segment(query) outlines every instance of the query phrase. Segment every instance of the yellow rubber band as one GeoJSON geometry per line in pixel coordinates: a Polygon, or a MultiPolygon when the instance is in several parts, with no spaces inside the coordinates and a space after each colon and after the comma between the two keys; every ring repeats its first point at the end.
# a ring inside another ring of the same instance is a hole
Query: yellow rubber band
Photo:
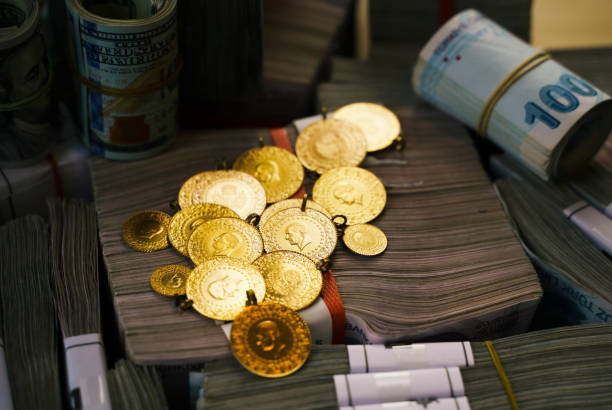
{"type": "Polygon", "coordinates": [[[486,345],[488,349],[493,362],[497,370],[500,379],[505,389],[510,402],[514,410],[519,410],[519,408],[515,397],[509,380],[504,370],[499,357],[491,341],[485,341],[485,345],[486,345]]]}
{"type": "Polygon", "coordinates": [[[122,89],[114,88],[95,83],[75,70],[75,73],[81,83],[90,89],[104,95],[120,97],[125,96],[134,96],[148,93],[156,91],[177,80],[183,66],[183,60],[180,55],[177,59],[177,64],[176,68],[168,78],[158,83],[136,88],[130,88],[122,89]]]}
{"type": "Polygon", "coordinates": [[[477,128],[477,132],[483,137],[486,137],[486,133],[490,117],[496,104],[499,100],[512,85],[523,76],[537,66],[550,59],[550,55],[544,52],[540,52],[532,56],[525,61],[508,74],[504,79],[497,87],[486,102],[480,115],[477,128]]]}

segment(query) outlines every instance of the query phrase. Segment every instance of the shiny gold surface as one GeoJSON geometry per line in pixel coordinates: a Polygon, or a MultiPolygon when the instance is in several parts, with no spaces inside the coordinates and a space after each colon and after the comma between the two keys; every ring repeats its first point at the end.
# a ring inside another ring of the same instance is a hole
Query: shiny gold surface
{"type": "Polygon", "coordinates": [[[329,118],[315,122],[300,133],[297,139],[295,148],[298,159],[307,169],[322,173],[330,169],[342,166],[355,166],[361,163],[365,158],[367,146],[366,137],[361,129],[355,124],[336,118],[329,118]]]}
{"type": "Polygon", "coordinates": [[[164,266],[154,271],[150,278],[150,284],[154,291],[165,296],[169,296],[184,295],[186,291],[185,290],[187,280],[191,272],[190,268],[180,265],[167,265],[169,266],[164,266]]]}
{"type": "Polygon", "coordinates": [[[233,353],[236,358],[247,370],[262,377],[275,378],[286,376],[300,369],[309,357],[311,345],[311,339],[309,330],[307,325],[300,315],[287,307],[276,303],[265,303],[257,305],[248,306],[236,317],[232,325],[230,339],[233,353]]]}
{"type": "Polygon", "coordinates": [[[323,282],[322,274],[308,257],[298,253],[289,251],[275,251],[260,256],[253,264],[260,270],[266,284],[266,295],[264,301],[283,304],[294,310],[299,310],[309,305],[317,298],[321,291],[323,282]]]}
{"type": "Polygon", "coordinates": [[[347,227],[344,232],[343,239],[346,246],[355,253],[366,256],[373,256],[381,253],[387,248],[387,238],[383,231],[373,225],[367,224],[357,224],[347,227]]]}
{"type": "MultiPolygon", "coordinates": [[[[271,205],[265,209],[261,216],[259,224],[260,229],[266,224],[269,218],[278,212],[285,209],[294,208],[300,208],[302,204],[303,200],[301,199],[287,199],[271,205]]],[[[331,219],[331,216],[327,210],[317,203],[311,200],[307,200],[306,209],[313,209],[322,213],[331,219]]]]}
{"type": "Polygon", "coordinates": [[[396,115],[391,111],[385,107],[379,104],[361,102],[346,105],[335,111],[334,118],[345,120],[355,124],[359,126],[365,134],[367,141],[367,151],[370,152],[381,150],[390,146],[399,135],[401,131],[400,123],[396,115]]]}
{"type": "Polygon", "coordinates": [[[207,171],[194,175],[184,183],[179,192],[178,201],[182,209],[198,203],[213,203],[226,206],[238,214],[242,219],[253,213],[260,215],[264,210],[266,203],[266,194],[264,188],[256,178],[244,172],[231,170],[227,171],[207,171]]]}
{"type": "Polygon", "coordinates": [[[163,212],[151,210],[146,210],[137,213],[129,217],[124,224],[122,228],[122,235],[125,242],[131,247],[142,252],[150,252],[167,248],[169,246],[168,237],[168,229],[171,218],[171,216],[163,212]]]}
{"type": "Polygon", "coordinates": [[[320,212],[308,208],[303,212],[298,208],[290,208],[278,212],[268,219],[267,223],[261,229],[264,245],[267,252],[282,250],[289,250],[303,254],[316,262],[327,257],[334,251],[337,241],[336,228],[329,218],[320,212]]]}
{"type": "Polygon", "coordinates": [[[188,207],[181,210],[175,214],[170,222],[168,235],[171,244],[181,253],[186,256],[189,256],[187,247],[189,239],[194,230],[205,221],[212,219],[223,217],[230,217],[239,218],[238,214],[223,205],[208,203],[200,203],[188,207]]]}
{"type": "Polygon", "coordinates": [[[265,190],[268,203],[274,203],[290,197],[299,189],[303,182],[304,176],[304,171],[301,164],[295,155],[284,149],[272,146],[264,146],[264,147],[252,149],[241,155],[235,162],[233,166],[234,170],[245,172],[255,177],[263,186],[265,190]]]}
{"type": "Polygon", "coordinates": [[[386,191],[381,181],[372,173],[364,169],[356,167],[340,167],[324,173],[315,183],[313,189],[313,199],[324,207],[333,215],[346,215],[348,225],[369,222],[378,216],[384,209],[386,202],[386,191]]]}
{"type": "Polygon", "coordinates": [[[225,256],[240,259],[250,263],[259,257],[263,251],[263,245],[262,238],[257,228],[246,222],[237,218],[216,218],[202,223],[192,234],[188,243],[188,253],[194,264],[198,265],[210,258],[218,256],[225,256]]]}
{"type": "Polygon", "coordinates": [[[265,293],[265,282],[259,270],[254,266],[238,259],[227,257],[215,257],[205,261],[193,270],[187,281],[186,292],[187,298],[193,301],[193,308],[204,316],[218,320],[233,320],[243,309],[247,300],[246,291],[250,289],[254,291],[258,300],[263,300],[265,293]]]}

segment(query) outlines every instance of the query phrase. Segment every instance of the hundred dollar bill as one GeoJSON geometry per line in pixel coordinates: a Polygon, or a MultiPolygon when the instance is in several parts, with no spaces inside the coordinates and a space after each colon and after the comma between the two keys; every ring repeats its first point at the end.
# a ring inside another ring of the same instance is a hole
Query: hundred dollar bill
{"type": "Polygon", "coordinates": [[[69,36],[75,68],[79,82],[81,132],[83,140],[95,154],[112,159],[137,159],[153,155],[165,149],[173,142],[177,128],[178,76],[179,68],[176,5],[176,0],[66,0],[69,36]]]}
{"type": "Polygon", "coordinates": [[[51,106],[52,69],[43,37],[40,32],[40,10],[38,0],[0,0],[0,166],[23,166],[36,161],[46,154],[53,132],[51,106]]]}
{"type": "Polygon", "coordinates": [[[608,95],[585,80],[549,58],[542,50],[537,50],[474,10],[467,10],[456,15],[435,34],[420,52],[413,74],[412,82],[416,93],[426,100],[489,138],[507,152],[543,178],[572,173],[597,152],[612,128],[612,101],[608,95]]]}

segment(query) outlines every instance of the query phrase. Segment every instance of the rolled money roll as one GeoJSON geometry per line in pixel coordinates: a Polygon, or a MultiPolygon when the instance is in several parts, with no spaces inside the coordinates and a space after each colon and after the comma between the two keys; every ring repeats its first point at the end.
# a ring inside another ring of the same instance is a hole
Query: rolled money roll
{"type": "Polygon", "coordinates": [[[166,149],[173,142],[177,128],[178,76],[179,69],[176,6],[176,0],[66,0],[68,15],[68,27],[74,67],[79,81],[80,113],[82,138],[95,154],[108,158],[122,160],[137,159],[154,155],[166,149]]]}
{"type": "Polygon", "coordinates": [[[38,1],[30,0],[0,0],[0,166],[24,166],[39,160],[46,154],[53,130],[51,123],[51,98],[52,72],[45,42],[40,32],[40,10],[38,1]]]}
{"type": "Polygon", "coordinates": [[[612,101],[608,95],[551,59],[547,54],[530,46],[478,12],[470,9],[459,13],[437,31],[421,51],[413,72],[413,88],[422,98],[491,139],[495,143],[544,179],[554,176],[570,174],[591,158],[602,144],[612,128],[612,101]]]}

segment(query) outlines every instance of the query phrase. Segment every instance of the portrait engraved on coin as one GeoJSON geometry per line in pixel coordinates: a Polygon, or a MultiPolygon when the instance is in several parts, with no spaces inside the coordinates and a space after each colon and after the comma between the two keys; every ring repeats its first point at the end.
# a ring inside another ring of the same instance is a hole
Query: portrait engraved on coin
{"type": "Polygon", "coordinates": [[[270,360],[274,360],[279,358],[287,352],[291,350],[293,342],[291,332],[284,323],[273,320],[267,319],[259,322],[252,327],[249,331],[248,339],[249,343],[253,348],[254,352],[264,359],[270,360]]]}
{"type": "Polygon", "coordinates": [[[201,263],[209,258],[217,256],[227,256],[240,259],[251,262],[260,256],[263,250],[263,242],[259,231],[252,225],[243,220],[236,218],[216,218],[203,222],[192,234],[187,245],[187,249],[189,256],[196,265],[201,263]]]}
{"type": "Polygon", "coordinates": [[[297,247],[301,253],[306,247],[312,243],[311,235],[308,232],[307,228],[303,224],[295,222],[297,223],[292,223],[286,226],[285,231],[285,239],[293,246],[297,247]]]}
{"type": "Polygon", "coordinates": [[[368,224],[356,224],[347,227],[344,232],[343,241],[348,248],[355,253],[366,256],[373,256],[381,253],[387,248],[387,239],[384,233],[378,227],[368,224]]]}
{"type": "Polygon", "coordinates": [[[260,270],[266,284],[266,292],[265,301],[280,303],[295,310],[301,309],[311,304],[321,292],[323,280],[322,273],[317,269],[316,264],[305,255],[292,251],[272,251],[261,256],[252,263],[260,270]]]}
{"type": "Polygon", "coordinates": [[[122,235],[126,244],[135,249],[144,252],[149,252],[164,249],[169,246],[168,235],[168,230],[171,219],[170,215],[163,212],[147,210],[136,213],[130,216],[123,225],[122,230],[122,235]]]}
{"type": "Polygon", "coordinates": [[[245,307],[247,290],[253,290],[258,301],[265,297],[265,282],[258,268],[244,261],[229,257],[214,257],[206,260],[197,266],[192,272],[187,281],[186,290],[187,297],[192,300],[194,309],[206,317],[221,320],[233,320],[245,307]]]}
{"type": "Polygon", "coordinates": [[[297,157],[287,150],[278,147],[270,146],[265,146],[260,148],[252,149],[242,154],[234,163],[233,169],[247,173],[255,177],[263,186],[265,190],[268,203],[274,203],[286,199],[296,192],[302,184],[304,177],[304,170],[297,157]]]}
{"type": "Polygon", "coordinates": [[[313,187],[313,199],[324,207],[333,215],[345,215],[348,225],[368,222],[377,217],[384,209],[386,202],[386,191],[384,185],[373,173],[362,168],[354,167],[339,167],[324,173],[315,183],[313,187]]]}
{"type": "Polygon", "coordinates": [[[289,307],[276,303],[265,302],[265,303],[245,307],[241,313],[234,320],[230,334],[230,341],[233,353],[239,363],[252,373],[264,377],[274,378],[286,376],[298,370],[306,361],[310,353],[311,339],[308,326],[298,313],[292,311],[289,307]]]}
{"type": "Polygon", "coordinates": [[[236,212],[240,218],[244,218],[253,213],[260,215],[264,210],[266,203],[266,191],[257,178],[244,172],[233,170],[227,171],[208,171],[197,174],[188,179],[181,187],[178,198],[179,205],[184,209],[194,204],[203,203],[211,203],[225,206],[236,212]]]}

